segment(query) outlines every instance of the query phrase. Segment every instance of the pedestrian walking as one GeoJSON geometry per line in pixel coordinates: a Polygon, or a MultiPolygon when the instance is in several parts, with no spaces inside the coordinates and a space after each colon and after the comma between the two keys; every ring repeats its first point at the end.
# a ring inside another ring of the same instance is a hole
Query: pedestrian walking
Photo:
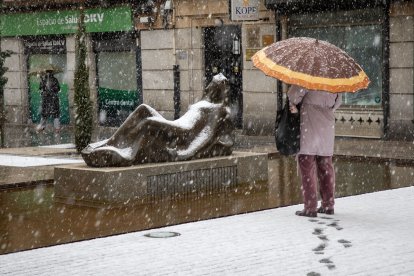
{"type": "Polygon", "coordinates": [[[291,113],[295,113],[299,112],[295,105],[301,104],[300,115],[300,150],[297,155],[297,159],[300,170],[302,194],[304,205],[304,210],[296,212],[296,215],[312,217],[316,217],[318,213],[334,214],[335,180],[335,172],[332,161],[332,157],[334,148],[335,128],[335,122],[334,111],[339,107],[342,102],[342,98],[339,94],[335,94],[324,91],[310,91],[300,86],[292,85],[288,92],[291,113]],[[318,195],[317,197],[318,181],[321,200],[321,206],[317,208],[318,195]]]}
{"type": "Polygon", "coordinates": [[[55,131],[58,132],[60,131],[60,120],[59,122],[60,112],[58,92],[60,91],[60,86],[58,81],[54,75],[53,76],[53,71],[46,71],[46,74],[41,76],[41,80],[39,89],[41,93],[42,102],[41,107],[41,119],[39,124],[36,129],[39,132],[44,130],[46,126],[47,121],[50,117],[53,118],[53,123],[55,131]]]}

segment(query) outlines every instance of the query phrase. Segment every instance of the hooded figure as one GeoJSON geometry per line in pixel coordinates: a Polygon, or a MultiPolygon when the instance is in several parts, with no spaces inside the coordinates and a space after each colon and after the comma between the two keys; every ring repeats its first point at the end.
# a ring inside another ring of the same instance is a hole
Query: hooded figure
{"type": "Polygon", "coordinates": [[[60,127],[59,117],[60,117],[59,97],[58,94],[60,90],[60,86],[58,81],[51,71],[46,71],[46,75],[41,76],[41,80],[40,84],[39,89],[41,93],[42,100],[41,109],[41,120],[37,128],[38,132],[44,130],[47,121],[50,116],[54,119],[54,126],[56,131],[59,131],[60,127]]]}
{"type": "Polygon", "coordinates": [[[215,76],[206,89],[202,100],[190,106],[189,110],[179,119],[172,121],[165,119],[155,110],[149,106],[144,104],[137,107],[113,135],[108,139],[88,145],[82,152],[82,156],[87,165],[94,167],[128,166],[138,164],[153,162],[161,162],[187,160],[208,157],[228,155],[232,153],[233,140],[232,133],[234,128],[230,118],[230,110],[228,106],[228,80],[220,74],[215,76]]]}
{"type": "Polygon", "coordinates": [[[288,96],[291,104],[291,112],[298,112],[295,106],[301,103],[300,114],[300,150],[297,154],[299,168],[301,173],[302,191],[304,206],[304,210],[295,213],[300,216],[316,217],[318,213],[334,214],[335,178],[335,173],[332,162],[332,157],[334,148],[335,130],[335,122],[334,111],[341,105],[342,101],[341,95],[322,91],[311,91],[298,86],[292,85],[288,92],[288,96]],[[319,189],[322,201],[320,208],[317,208],[317,189],[318,181],[320,185],[319,189]]]}

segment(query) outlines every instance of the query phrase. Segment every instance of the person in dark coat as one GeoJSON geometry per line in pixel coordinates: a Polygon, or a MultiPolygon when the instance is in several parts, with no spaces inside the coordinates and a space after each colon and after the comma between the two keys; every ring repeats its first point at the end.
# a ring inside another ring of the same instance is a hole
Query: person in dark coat
{"type": "Polygon", "coordinates": [[[44,130],[48,119],[51,117],[54,119],[54,125],[55,131],[60,131],[60,125],[59,116],[60,118],[59,99],[58,93],[60,90],[60,86],[58,81],[54,75],[52,71],[46,71],[46,73],[43,77],[42,75],[39,89],[41,93],[42,100],[41,109],[41,121],[37,127],[37,131],[41,131],[44,130]]]}

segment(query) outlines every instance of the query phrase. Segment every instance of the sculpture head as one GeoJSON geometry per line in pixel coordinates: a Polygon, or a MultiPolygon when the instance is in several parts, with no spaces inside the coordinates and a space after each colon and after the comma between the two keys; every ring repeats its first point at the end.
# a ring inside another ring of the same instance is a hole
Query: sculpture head
{"type": "Polygon", "coordinates": [[[229,92],[229,83],[227,78],[221,73],[216,75],[215,75],[212,80],[206,88],[204,94],[203,99],[213,103],[226,103],[228,102],[229,92]]]}

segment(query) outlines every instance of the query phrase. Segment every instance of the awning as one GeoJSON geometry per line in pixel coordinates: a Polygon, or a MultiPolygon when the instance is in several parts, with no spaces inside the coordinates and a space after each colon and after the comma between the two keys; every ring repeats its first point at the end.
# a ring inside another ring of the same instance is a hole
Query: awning
{"type": "Polygon", "coordinates": [[[271,9],[284,14],[304,12],[331,10],[329,11],[342,10],[350,10],[376,7],[383,6],[390,0],[367,0],[363,1],[359,0],[349,0],[345,1],[341,0],[265,0],[265,4],[267,9],[271,9]]]}

